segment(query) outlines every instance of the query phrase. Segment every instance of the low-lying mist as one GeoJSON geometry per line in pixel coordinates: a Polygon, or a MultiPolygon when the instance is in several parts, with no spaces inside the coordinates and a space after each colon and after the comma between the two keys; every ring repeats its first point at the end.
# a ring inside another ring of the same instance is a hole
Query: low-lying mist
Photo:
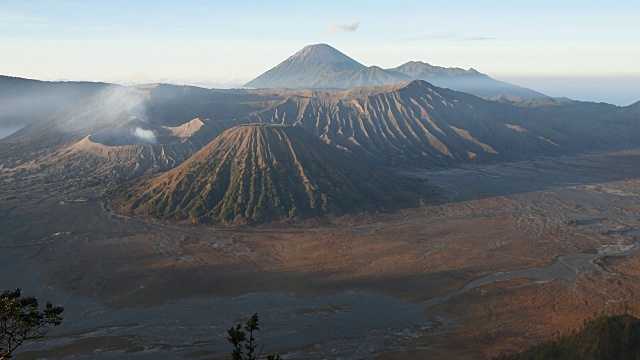
{"type": "Polygon", "coordinates": [[[613,76],[591,77],[567,76],[544,76],[538,77],[528,76],[505,76],[500,79],[540,91],[550,96],[557,97],[566,97],[575,100],[597,102],[604,102],[620,106],[627,106],[640,100],[640,76],[636,75],[628,76],[613,76]]]}
{"type": "Polygon", "coordinates": [[[101,83],[67,82],[47,82],[3,76],[0,76],[0,126],[23,126],[49,119],[64,108],[87,99],[112,85],[101,83]]]}

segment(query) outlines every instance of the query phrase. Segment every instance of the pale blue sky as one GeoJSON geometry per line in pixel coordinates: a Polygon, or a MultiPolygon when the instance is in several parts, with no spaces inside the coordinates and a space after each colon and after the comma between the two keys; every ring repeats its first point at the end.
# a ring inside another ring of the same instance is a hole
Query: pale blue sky
{"type": "MultiPolygon", "coordinates": [[[[237,84],[250,80],[308,44],[327,43],[364,64],[394,67],[410,60],[419,60],[442,66],[471,67],[495,77],[557,95],[571,96],[571,78],[589,78],[593,88],[600,91],[580,96],[585,100],[607,101],[625,105],[640,98],[640,1],[544,1],[312,1],[289,1],[113,0],[109,1],[73,0],[1,0],[0,5],[0,74],[42,79],[96,80],[125,83],[158,81],[210,85],[237,84]],[[566,93],[552,93],[559,83],[539,82],[543,79],[564,78],[566,93]],[[626,85],[624,94],[615,94],[615,79],[621,79],[626,85]],[[612,86],[611,93],[601,91],[606,86],[612,86]]],[[[575,89],[585,92],[584,83],[575,89]]]]}

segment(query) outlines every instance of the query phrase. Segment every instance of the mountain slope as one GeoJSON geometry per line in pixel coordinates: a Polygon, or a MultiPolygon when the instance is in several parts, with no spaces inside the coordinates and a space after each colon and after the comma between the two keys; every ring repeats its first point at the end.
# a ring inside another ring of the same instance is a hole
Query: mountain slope
{"type": "Polygon", "coordinates": [[[83,138],[90,134],[121,125],[142,114],[145,109],[140,105],[148,98],[148,94],[132,88],[112,85],[81,101],[72,104],[60,110],[50,118],[27,126],[9,137],[0,140],[0,152],[4,155],[0,159],[0,163],[33,161],[40,158],[49,156],[54,152],[83,138]]]}
{"type": "Polygon", "coordinates": [[[330,46],[325,44],[310,45],[305,47],[276,66],[245,85],[246,87],[259,88],[292,88],[319,87],[317,86],[304,86],[307,84],[318,84],[318,78],[327,77],[331,77],[339,72],[360,70],[366,67],[330,46]]]}
{"type": "Polygon", "coordinates": [[[640,319],[629,315],[620,315],[601,318],[587,323],[579,332],[561,337],[555,340],[539,345],[519,354],[498,357],[497,360],[524,360],[551,359],[562,360],[566,359],[599,360],[611,359],[626,360],[640,359],[640,319]]]}
{"type": "MultiPolygon", "coordinates": [[[[119,181],[144,174],[163,171],[176,166],[227,129],[239,124],[270,123],[300,126],[329,145],[370,164],[389,165],[451,166],[466,163],[505,161],[540,156],[567,154],[583,151],[618,150],[638,147],[637,135],[639,130],[638,103],[621,109],[612,105],[566,102],[558,105],[546,100],[540,102],[547,105],[528,108],[484,100],[472,95],[436,87],[423,80],[382,86],[353,88],[349,90],[315,89],[212,90],[193,87],[154,84],[134,87],[110,86],[87,99],[57,112],[52,119],[33,124],[0,141],[0,167],[18,168],[28,173],[41,171],[52,177],[94,176],[119,181]],[[142,132],[154,131],[158,143],[144,142],[132,137],[140,120],[142,132]],[[174,129],[193,126],[194,119],[202,119],[197,131],[173,134],[174,129]]],[[[531,107],[539,102],[531,100],[531,107]]]]}
{"type": "Polygon", "coordinates": [[[596,121],[603,120],[615,115],[618,111],[624,109],[615,105],[604,103],[600,103],[561,99],[543,98],[515,101],[504,98],[496,99],[497,101],[527,108],[534,108],[538,111],[563,117],[568,118],[596,121]]]}
{"type": "Polygon", "coordinates": [[[252,115],[240,121],[247,123],[274,123],[300,126],[329,144],[370,162],[389,165],[394,164],[441,166],[462,163],[520,159],[540,155],[564,154],[579,151],[598,149],[598,146],[611,145],[610,138],[614,135],[618,141],[614,147],[634,141],[625,132],[593,122],[563,118],[530,109],[484,100],[468,94],[435,87],[425,81],[414,81],[410,83],[361,88],[339,92],[326,93],[322,96],[293,96],[271,109],[252,115]]]}
{"type": "Polygon", "coordinates": [[[308,45],[278,65],[244,85],[251,88],[288,88],[292,89],[311,88],[327,88],[348,89],[366,86],[375,86],[420,80],[425,80],[437,86],[469,93],[486,98],[492,98],[501,96],[513,99],[543,98],[547,96],[532,90],[493,79],[472,69],[467,70],[434,66],[422,62],[412,61],[392,69],[382,69],[376,66],[366,67],[326,44],[308,45]]]}
{"type": "Polygon", "coordinates": [[[155,173],[168,170],[182,163],[226,129],[213,122],[196,118],[178,127],[158,126],[136,118],[123,125],[90,135],[75,143],[56,152],[49,157],[49,165],[47,171],[78,177],[88,176],[99,177],[105,180],[112,180],[121,181],[131,179],[148,172],[155,173]]]}
{"type": "Polygon", "coordinates": [[[317,84],[325,87],[341,89],[349,89],[368,86],[377,86],[411,81],[411,78],[400,73],[381,69],[380,67],[372,66],[358,70],[341,72],[329,78],[323,79],[322,82],[317,84]]]}
{"type": "Polygon", "coordinates": [[[309,134],[301,128],[272,125],[245,125],[229,129],[179,167],[155,177],[136,181],[120,189],[111,206],[121,211],[173,219],[189,218],[196,222],[209,221],[242,224],[249,222],[258,222],[345,213],[417,204],[421,193],[425,194],[429,191],[420,183],[391,178],[384,173],[364,167],[309,134]]]}
{"type": "Polygon", "coordinates": [[[293,89],[310,88],[348,88],[364,86],[380,85],[411,80],[410,78],[400,73],[387,71],[377,67],[366,67],[330,46],[325,44],[308,45],[275,67],[244,85],[253,88],[289,88],[293,89]]]}
{"type": "Polygon", "coordinates": [[[627,106],[619,108],[609,116],[609,119],[616,121],[623,121],[631,125],[640,126],[640,101],[639,101],[627,106]]]}
{"type": "Polygon", "coordinates": [[[411,61],[400,66],[389,70],[409,76],[414,79],[425,80],[438,87],[449,88],[454,90],[468,93],[485,98],[493,98],[501,96],[516,99],[546,98],[547,96],[536,91],[518,86],[494,79],[473,69],[466,70],[459,68],[448,68],[431,65],[427,63],[416,61],[411,61]]]}
{"type": "Polygon", "coordinates": [[[24,126],[29,124],[46,120],[52,117],[59,111],[70,105],[84,100],[113,85],[103,83],[81,82],[50,82],[5,76],[0,75],[0,126],[24,126]]]}
{"type": "MultiPolygon", "coordinates": [[[[125,127],[134,119],[140,119],[148,126],[176,128],[184,125],[197,118],[217,128],[211,131],[198,132],[198,136],[208,133],[211,137],[197,141],[207,144],[216,136],[233,125],[217,126],[217,122],[226,119],[238,118],[270,107],[272,101],[282,101],[283,95],[259,94],[245,90],[213,90],[187,86],[150,84],[130,87],[111,85],[81,101],[70,104],[54,114],[47,120],[32,124],[12,135],[0,140],[0,166],[15,166],[15,164],[36,161],[49,163],[57,162],[56,156],[63,154],[70,160],[92,155],[93,151],[89,151],[84,154],[70,154],[71,150],[83,152],[90,149],[85,146],[73,146],[89,136],[94,140],[83,141],[84,145],[90,145],[95,139],[97,146],[111,154],[120,153],[120,156],[109,156],[114,159],[119,158],[125,154],[137,154],[139,150],[131,151],[121,151],[120,145],[134,146],[151,144],[118,143],[113,141],[101,142],[96,139],[120,127],[125,127]]],[[[102,174],[107,173],[109,169],[93,169],[102,174]]],[[[102,156],[99,163],[109,167],[102,156]]],[[[130,159],[126,162],[137,163],[138,159],[130,159]]],[[[85,167],[79,161],[78,166],[85,167]]],[[[208,130],[208,125],[201,130],[208,130]]],[[[69,167],[75,167],[72,162],[69,167]]]]}

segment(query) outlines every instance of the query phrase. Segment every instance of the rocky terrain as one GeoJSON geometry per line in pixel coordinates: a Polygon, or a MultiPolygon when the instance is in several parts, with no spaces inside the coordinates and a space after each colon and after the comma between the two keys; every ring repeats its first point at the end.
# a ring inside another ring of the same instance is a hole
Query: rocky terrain
{"type": "Polygon", "coordinates": [[[435,87],[423,80],[407,83],[334,92],[292,96],[270,109],[249,116],[245,122],[279,123],[300,126],[337,148],[346,150],[361,159],[378,164],[391,165],[403,165],[442,166],[454,164],[500,161],[543,155],[557,155],[622,146],[636,146],[635,138],[629,136],[628,128],[607,125],[595,120],[582,119],[484,100],[468,94],[435,87]]]}
{"type": "Polygon", "coordinates": [[[465,93],[436,87],[425,81],[417,80],[411,82],[346,90],[314,89],[209,90],[193,87],[154,84],[134,87],[110,87],[0,141],[0,167],[21,169],[25,173],[45,172],[50,177],[82,178],[97,176],[107,181],[123,181],[143,174],[160,172],[177,166],[229,128],[237,125],[257,123],[294,125],[301,127],[327,144],[368,165],[436,167],[515,160],[543,155],[565,155],[588,151],[603,151],[637,147],[638,117],[637,104],[621,108],[612,105],[549,100],[501,103],[482,99],[465,93]]]}
{"type": "MultiPolygon", "coordinates": [[[[236,116],[240,117],[269,107],[274,98],[271,94],[259,95],[240,90],[213,90],[191,87],[152,84],[132,87],[110,87],[84,100],[67,107],[44,120],[26,127],[0,141],[0,166],[9,167],[19,166],[26,173],[43,172],[52,177],[84,178],[98,176],[106,180],[126,180],[148,172],[157,172],[177,166],[225,130],[236,123],[223,120],[236,116]]],[[[281,102],[283,97],[275,97],[281,102]]]]}
{"type": "Polygon", "coordinates": [[[155,173],[171,169],[185,161],[219,134],[224,128],[211,124],[210,120],[196,118],[177,127],[161,126],[147,123],[139,119],[134,119],[123,125],[88,136],[77,142],[50,155],[49,172],[70,173],[81,173],[119,181],[130,179],[146,173],[155,173]]]}
{"type": "Polygon", "coordinates": [[[42,342],[32,343],[16,359],[33,359],[45,357],[107,359],[124,354],[134,359],[225,358],[229,351],[224,332],[239,319],[258,311],[263,321],[260,339],[266,350],[294,358],[317,359],[338,356],[360,359],[378,359],[439,357],[445,359],[487,359],[505,352],[513,353],[572,330],[596,312],[620,309],[637,301],[639,286],[638,206],[640,157],[637,152],[552,158],[438,170],[413,170],[412,178],[424,178],[441,189],[445,202],[385,213],[347,215],[328,223],[312,222],[290,226],[236,227],[186,226],[180,223],[150,222],[138,217],[119,216],[105,208],[100,194],[105,187],[99,184],[68,184],[62,180],[46,183],[17,181],[1,172],[0,193],[2,282],[8,287],[22,286],[24,292],[65,306],[65,322],[42,342]]]}
{"type": "Polygon", "coordinates": [[[236,126],[226,131],[180,166],[159,176],[130,183],[121,191],[111,205],[120,211],[179,220],[188,218],[195,222],[202,222],[246,224],[286,219],[295,220],[332,214],[339,215],[370,210],[393,209],[399,206],[416,206],[432,197],[427,186],[420,183],[392,177],[381,171],[364,167],[337,150],[329,146],[299,127],[258,124],[236,126]]]}

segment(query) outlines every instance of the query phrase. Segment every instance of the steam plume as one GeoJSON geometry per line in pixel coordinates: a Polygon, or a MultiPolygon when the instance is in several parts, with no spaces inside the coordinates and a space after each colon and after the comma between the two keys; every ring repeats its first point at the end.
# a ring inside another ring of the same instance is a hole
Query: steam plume
{"type": "Polygon", "coordinates": [[[145,143],[155,144],[156,142],[156,137],[155,133],[151,130],[146,130],[139,127],[136,127],[133,133],[133,135],[145,143]]]}

